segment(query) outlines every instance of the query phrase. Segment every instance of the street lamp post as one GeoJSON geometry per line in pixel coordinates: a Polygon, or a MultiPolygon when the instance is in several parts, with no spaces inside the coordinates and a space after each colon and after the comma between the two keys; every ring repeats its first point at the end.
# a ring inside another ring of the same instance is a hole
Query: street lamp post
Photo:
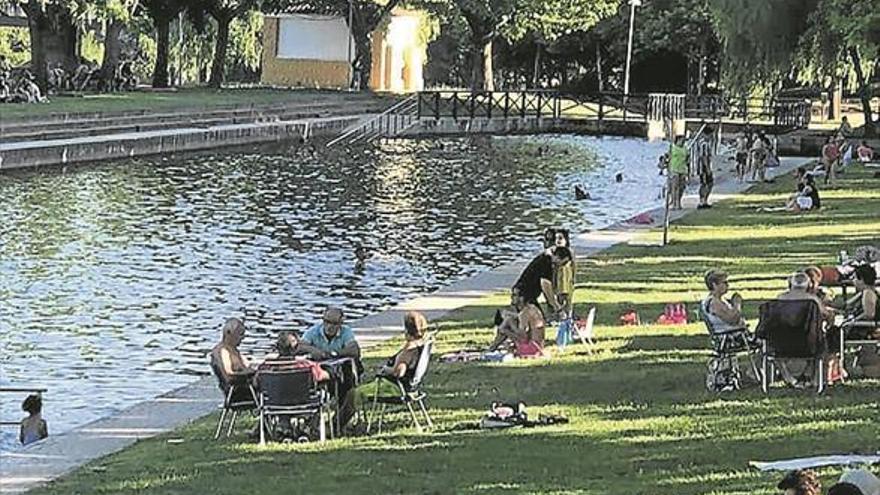
{"type": "Polygon", "coordinates": [[[642,0],[629,0],[630,10],[630,15],[628,37],[626,64],[625,70],[624,91],[624,98],[626,98],[629,94],[630,70],[632,51],[634,27],[634,22],[635,8],[642,5],[642,0]]]}

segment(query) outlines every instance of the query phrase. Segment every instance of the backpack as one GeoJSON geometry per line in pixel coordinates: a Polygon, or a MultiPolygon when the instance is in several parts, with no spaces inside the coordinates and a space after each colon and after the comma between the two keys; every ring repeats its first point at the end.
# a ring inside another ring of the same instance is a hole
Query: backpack
{"type": "Polygon", "coordinates": [[[739,369],[738,363],[735,357],[713,357],[708,363],[708,369],[706,377],[706,386],[709,391],[714,392],[726,392],[740,389],[741,383],[741,373],[739,369]]]}

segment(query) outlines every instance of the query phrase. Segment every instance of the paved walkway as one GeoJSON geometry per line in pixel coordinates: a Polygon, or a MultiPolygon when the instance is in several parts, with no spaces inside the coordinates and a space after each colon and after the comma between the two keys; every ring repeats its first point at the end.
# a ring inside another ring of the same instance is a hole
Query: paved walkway
{"type": "MultiPolygon", "coordinates": [[[[3,453],[0,465],[0,493],[20,493],[63,475],[92,460],[119,451],[139,440],[172,430],[217,410],[221,398],[213,377],[205,377],[195,383],[134,406],[113,416],[90,423],[67,433],[56,435],[14,453],[3,453]]],[[[508,264],[456,283],[433,294],[403,303],[394,308],[354,322],[359,341],[366,347],[401,334],[403,313],[410,310],[421,310],[431,320],[443,317],[451,311],[468,305],[482,297],[508,289],[529,260],[508,264]]],[[[662,223],[663,209],[659,208],[648,212],[656,222],[650,225],[618,224],[603,230],[577,235],[571,242],[578,256],[586,257],[618,243],[631,241],[641,233],[662,223]]],[[[717,183],[711,200],[718,201],[743,191],[749,186],[730,178],[730,162],[723,162],[723,169],[717,173],[717,183]]],[[[769,174],[774,177],[786,173],[809,160],[803,158],[783,158],[781,166],[769,174]]],[[[693,210],[697,198],[691,194],[685,197],[685,210],[674,212],[670,219],[680,218],[693,210]]]]}

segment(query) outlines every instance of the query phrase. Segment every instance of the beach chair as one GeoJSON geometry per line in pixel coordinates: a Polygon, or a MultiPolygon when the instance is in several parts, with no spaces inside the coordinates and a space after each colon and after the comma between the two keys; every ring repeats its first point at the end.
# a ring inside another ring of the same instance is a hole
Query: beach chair
{"type": "Polygon", "coordinates": [[[709,334],[713,350],[713,355],[708,364],[707,387],[711,390],[715,389],[714,383],[709,383],[709,377],[714,377],[726,369],[731,376],[731,384],[734,389],[739,388],[741,379],[738,363],[739,356],[743,354],[747,357],[753,373],[756,380],[761,381],[762,372],[759,367],[760,344],[758,344],[750,333],[747,325],[739,326],[722,330],[716,329],[708,317],[708,308],[709,298],[702,301],[699,307],[699,314],[709,334]]]}
{"type": "Polygon", "coordinates": [[[590,352],[592,352],[592,347],[595,345],[593,339],[593,331],[596,314],[596,307],[591,307],[585,320],[585,323],[581,326],[576,323],[574,326],[575,337],[580,339],[583,344],[587,347],[590,352]]]}
{"type": "Polygon", "coordinates": [[[255,411],[258,403],[257,395],[251,381],[253,373],[245,373],[234,375],[228,383],[224,378],[219,364],[211,357],[210,362],[213,373],[218,381],[218,385],[224,396],[221,415],[214,436],[215,441],[219,438],[225,422],[229,418],[226,436],[231,436],[238,413],[244,411],[255,411]]]}
{"type": "Polygon", "coordinates": [[[433,339],[429,339],[421,349],[418,361],[412,377],[409,381],[383,375],[377,375],[375,382],[376,386],[371,410],[368,416],[367,432],[370,433],[378,408],[378,432],[381,434],[385,411],[387,406],[403,406],[408,412],[417,431],[421,433],[422,429],[416,411],[417,407],[423,417],[425,424],[429,429],[434,426],[427,409],[425,402],[427,395],[422,388],[429,365],[433,344],[433,339]],[[380,389],[383,381],[391,383],[398,393],[387,395],[380,395],[380,389]]]}
{"type": "Polygon", "coordinates": [[[294,419],[301,418],[312,419],[317,416],[319,440],[323,442],[327,437],[327,427],[329,423],[332,437],[333,429],[329,408],[329,398],[326,391],[318,387],[310,369],[287,369],[260,371],[258,376],[259,388],[259,406],[260,444],[266,444],[266,432],[273,436],[279,431],[278,418],[294,419]]]}
{"type": "Polygon", "coordinates": [[[827,348],[825,336],[822,326],[823,319],[819,305],[815,300],[775,300],[760,305],[760,317],[756,335],[763,340],[762,379],[762,389],[766,394],[775,376],[775,364],[778,359],[806,359],[812,364],[817,392],[821,394],[825,388],[825,356],[827,348]]]}

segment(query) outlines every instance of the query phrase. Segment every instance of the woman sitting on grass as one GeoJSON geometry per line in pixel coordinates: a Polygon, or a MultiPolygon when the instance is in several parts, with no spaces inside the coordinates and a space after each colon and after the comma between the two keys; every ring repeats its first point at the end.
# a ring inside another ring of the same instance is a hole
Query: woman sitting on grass
{"type": "Polygon", "coordinates": [[[497,326],[495,339],[488,349],[490,351],[497,351],[503,344],[508,343],[514,346],[519,354],[533,356],[542,355],[545,333],[545,325],[543,316],[539,308],[526,300],[521,293],[514,289],[511,302],[515,311],[505,311],[501,313],[502,320],[497,326]]]}

